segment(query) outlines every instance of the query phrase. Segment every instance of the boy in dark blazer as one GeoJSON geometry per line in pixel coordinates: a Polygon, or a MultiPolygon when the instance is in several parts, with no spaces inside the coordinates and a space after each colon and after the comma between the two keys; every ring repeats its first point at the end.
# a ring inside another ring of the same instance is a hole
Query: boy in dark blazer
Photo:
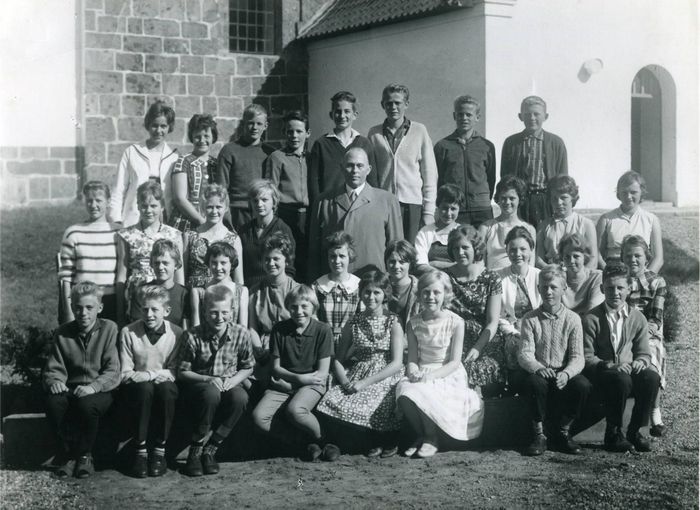
{"type": "Polygon", "coordinates": [[[613,262],[604,268],[602,289],[605,296],[605,302],[592,310],[583,318],[585,369],[584,373],[604,397],[606,418],[605,447],[608,451],[625,452],[634,449],[641,452],[651,451],[651,443],[639,430],[645,426],[657,395],[660,381],[658,373],[650,368],[651,359],[649,347],[647,322],[642,313],[627,304],[631,281],[628,267],[623,262],[613,262]],[[626,401],[629,396],[634,396],[635,403],[625,438],[621,430],[626,401]]]}

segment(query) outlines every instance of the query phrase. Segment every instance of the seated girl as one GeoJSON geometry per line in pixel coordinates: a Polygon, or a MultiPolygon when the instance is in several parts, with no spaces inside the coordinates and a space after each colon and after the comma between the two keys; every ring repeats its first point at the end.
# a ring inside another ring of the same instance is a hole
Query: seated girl
{"type": "MultiPolygon", "coordinates": [[[[214,285],[222,285],[232,290],[231,307],[231,315],[233,322],[248,328],[248,307],[249,295],[247,287],[236,283],[231,279],[231,275],[239,263],[238,257],[234,248],[228,243],[224,241],[219,241],[210,245],[205,256],[205,262],[208,267],[211,277],[204,287],[194,287],[190,293],[191,301],[192,326],[199,326],[202,322],[202,315],[204,311],[204,297],[206,289],[214,285]]],[[[253,341],[255,346],[255,335],[253,341]]]]}
{"type": "Polygon", "coordinates": [[[390,241],[384,252],[384,259],[392,289],[392,294],[388,302],[388,310],[398,315],[401,326],[404,331],[409,318],[419,313],[420,304],[417,295],[418,279],[410,273],[416,262],[416,249],[407,241],[403,239],[396,241],[390,241]]]}
{"type": "Polygon", "coordinates": [[[657,216],[644,210],[640,205],[646,194],[646,186],[644,178],[636,172],[628,171],[619,178],[616,189],[620,207],[606,213],[601,216],[596,226],[600,255],[598,263],[599,267],[603,270],[608,259],[621,257],[621,243],[627,235],[640,235],[650,248],[651,257],[648,263],[648,269],[656,273],[660,271],[664,261],[663,254],[662,237],[660,223],[657,216]]]}
{"type": "Polygon", "coordinates": [[[541,268],[549,264],[556,263],[560,260],[558,249],[561,239],[566,235],[575,233],[582,237],[590,248],[590,255],[585,266],[594,270],[597,266],[598,255],[597,251],[595,226],[593,221],[573,211],[574,207],[579,199],[579,189],[574,179],[567,175],[560,175],[548,180],[547,191],[553,213],[551,218],[543,222],[538,226],[537,241],[537,267],[541,268]]]}
{"type": "MultiPolygon", "coordinates": [[[[495,270],[508,267],[509,262],[506,250],[505,238],[510,230],[517,226],[525,227],[530,233],[532,238],[535,239],[535,228],[518,216],[519,205],[526,202],[527,194],[527,184],[515,175],[509,175],[502,178],[497,184],[495,190],[495,199],[500,208],[501,212],[497,218],[485,221],[479,228],[479,233],[484,241],[485,246],[484,255],[485,264],[488,269],[495,270]]],[[[530,263],[534,266],[535,262],[534,256],[530,263]]]]}
{"type": "Polygon", "coordinates": [[[386,305],[391,294],[391,287],[388,277],[380,271],[370,270],[362,276],[359,286],[359,292],[365,308],[364,312],[356,314],[343,330],[333,367],[338,385],[327,392],[316,409],[321,413],[349,424],[370,430],[373,445],[367,454],[368,457],[389,457],[397,454],[397,433],[402,425],[395,411],[395,388],[401,376],[403,345],[403,331],[396,315],[386,310],[386,305]]]}
{"type": "Polygon", "coordinates": [[[431,457],[438,451],[440,432],[454,439],[464,441],[478,437],[481,432],[483,421],[483,403],[476,392],[468,387],[468,376],[461,361],[464,332],[464,321],[448,309],[452,295],[452,287],[449,279],[442,271],[430,271],[419,279],[419,294],[423,311],[409,320],[407,328],[408,344],[408,362],[404,378],[399,383],[396,389],[397,405],[411,427],[415,439],[404,453],[406,457],[416,456],[423,458],[431,457]]]}
{"type": "Polygon", "coordinates": [[[587,263],[591,256],[591,250],[586,240],[578,234],[571,234],[563,237],[559,244],[559,253],[561,257],[561,261],[566,271],[567,288],[565,290],[562,301],[566,307],[577,313],[582,317],[605,300],[601,289],[602,281],[602,274],[600,270],[588,268],[587,263]]]}
{"type": "Polygon", "coordinates": [[[521,226],[515,226],[506,237],[505,242],[509,259],[511,263],[510,267],[501,269],[497,273],[501,280],[502,289],[501,308],[501,317],[499,321],[499,332],[504,338],[505,360],[509,371],[518,369],[517,354],[519,348],[520,330],[520,320],[528,312],[538,307],[542,301],[537,288],[540,270],[529,265],[534,255],[534,241],[529,230],[521,226]]]}
{"type": "Polygon", "coordinates": [[[328,248],[328,263],[330,272],[316,280],[311,287],[316,294],[319,304],[317,315],[319,320],[330,325],[334,336],[334,348],[338,345],[343,327],[350,321],[356,312],[361,311],[362,307],[359,297],[358,287],[360,279],[356,276],[348,272],[349,264],[355,260],[354,242],[351,236],[341,231],[330,235],[325,241],[328,248]]]}
{"type": "Polygon", "coordinates": [[[506,379],[505,361],[502,337],[497,332],[501,308],[501,299],[502,289],[500,277],[494,272],[485,268],[482,261],[484,245],[476,230],[470,224],[459,227],[451,232],[448,241],[449,254],[456,263],[446,271],[450,277],[454,295],[448,308],[464,320],[464,335],[463,362],[469,376],[469,386],[480,386],[484,397],[498,396],[504,387],[506,379]]]}
{"type": "Polygon", "coordinates": [[[464,206],[464,192],[458,187],[451,184],[445,184],[438,189],[436,202],[435,223],[422,227],[418,232],[415,240],[417,273],[421,274],[433,268],[443,270],[454,264],[447,252],[447,239],[450,232],[460,225],[456,221],[460,211],[464,206]]]}
{"type": "MultiPolygon", "coordinates": [[[[667,292],[665,279],[648,269],[648,262],[651,258],[650,248],[641,236],[633,235],[625,238],[622,244],[622,258],[629,268],[633,279],[628,300],[629,305],[637,309],[643,313],[648,322],[649,346],[651,357],[651,368],[659,374],[661,379],[661,390],[666,387],[666,352],[664,342],[663,325],[664,303],[667,292]]],[[[653,436],[660,437],[665,434],[666,428],[662,420],[660,404],[660,391],[655,401],[651,416],[651,425],[649,433],[653,436]]]]}

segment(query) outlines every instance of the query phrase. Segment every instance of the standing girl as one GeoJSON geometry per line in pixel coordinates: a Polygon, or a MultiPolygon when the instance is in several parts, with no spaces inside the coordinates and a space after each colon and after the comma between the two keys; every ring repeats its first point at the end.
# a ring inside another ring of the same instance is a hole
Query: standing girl
{"type": "Polygon", "coordinates": [[[216,170],[216,159],[210,155],[211,146],[218,140],[218,132],[216,123],[210,115],[195,114],[188,123],[188,137],[193,146],[192,152],[179,158],[176,163],[172,172],[172,183],[173,205],[172,213],[168,223],[183,232],[204,224],[206,220],[199,207],[202,189],[213,181],[213,176],[216,170]]]}
{"type": "MultiPolygon", "coordinates": [[[[138,187],[136,195],[140,216],[137,224],[119,231],[117,243],[117,274],[116,279],[117,309],[118,320],[120,325],[125,324],[128,310],[126,304],[130,302],[130,297],[138,286],[154,279],[155,275],[150,263],[150,258],[154,242],[160,239],[170,239],[180,250],[182,246],[181,233],[177,230],[161,223],[163,205],[163,193],[159,184],[153,181],[147,181],[138,187]]],[[[182,268],[178,268],[175,273],[175,282],[183,284],[184,278],[182,268]]]]}
{"type": "Polygon", "coordinates": [[[353,239],[349,234],[341,231],[327,237],[329,273],[317,279],[312,285],[319,302],[318,319],[330,325],[333,331],[335,346],[339,343],[342,330],[346,323],[350,321],[356,312],[361,311],[358,287],[360,279],[356,276],[348,272],[349,264],[354,261],[355,255],[353,239]]]}
{"type": "Polygon", "coordinates": [[[318,411],[328,416],[371,431],[373,447],[367,452],[368,457],[390,457],[397,453],[396,431],[400,429],[401,422],[395,413],[395,388],[401,377],[403,345],[403,331],[396,315],[387,311],[385,307],[391,294],[391,285],[387,276],[381,272],[372,270],[362,276],[358,289],[366,311],[355,315],[344,329],[333,366],[338,385],[328,391],[317,407],[318,411]]]}
{"type": "MultiPolygon", "coordinates": [[[[187,277],[186,284],[187,288],[205,287],[211,276],[208,265],[205,260],[209,245],[218,241],[223,241],[229,244],[235,249],[237,255],[242,252],[241,241],[237,233],[230,231],[224,226],[223,221],[229,203],[228,194],[222,186],[213,183],[204,189],[200,207],[205,216],[205,223],[193,230],[184,232],[184,265],[187,277]]],[[[240,263],[235,268],[231,278],[238,284],[243,285],[243,270],[240,263]]]]}
{"type": "Polygon", "coordinates": [[[139,212],[137,206],[137,187],[148,181],[152,181],[160,185],[163,191],[165,207],[170,207],[170,187],[171,171],[178,158],[176,150],[169,147],[165,140],[166,135],[174,130],[175,114],[173,109],[161,101],[156,101],[149,108],[144,118],[144,126],[150,137],[143,143],[133,144],[126,149],[119,163],[116,183],[112,197],[109,217],[111,222],[122,223],[125,228],[136,224],[139,220],[139,212]]]}
{"type": "Polygon", "coordinates": [[[419,282],[419,294],[422,306],[422,313],[410,319],[407,328],[409,353],[406,374],[396,388],[397,404],[409,423],[415,435],[414,443],[404,452],[407,457],[417,455],[424,458],[433,456],[438,450],[440,431],[457,440],[468,440],[477,437],[481,432],[483,420],[483,403],[476,392],[469,388],[467,375],[461,361],[464,331],[464,321],[455,314],[446,309],[452,298],[452,288],[449,278],[441,271],[432,271],[422,276],[419,282]]]}

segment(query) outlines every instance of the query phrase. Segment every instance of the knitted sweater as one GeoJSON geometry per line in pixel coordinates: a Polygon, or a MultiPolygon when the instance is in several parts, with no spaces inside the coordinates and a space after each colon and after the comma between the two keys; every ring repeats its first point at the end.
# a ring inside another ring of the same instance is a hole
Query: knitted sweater
{"type": "Polygon", "coordinates": [[[534,373],[543,368],[550,368],[567,373],[570,379],[580,373],[584,367],[583,341],[581,321],[578,315],[561,305],[559,310],[555,313],[546,312],[540,307],[526,314],[522,319],[521,334],[521,345],[517,355],[518,364],[529,373],[534,373]]]}
{"type": "Polygon", "coordinates": [[[164,321],[165,333],[152,345],[146,334],[146,329],[143,320],[138,320],[121,329],[119,351],[121,366],[121,377],[122,383],[132,378],[135,372],[149,372],[151,381],[161,374],[166,376],[175,381],[175,373],[166,367],[173,366],[174,362],[177,340],[182,333],[182,329],[168,321],[164,321]]]}
{"type": "Polygon", "coordinates": [[[89,222],[76,224],[67,228],[63,236],[60,251],[60,264],[58,275],[60,280],[73,284],[83,281],[91,281],[101,286],[104,294],[109,295],[114,294],[117,261],[116,254],[116,233],[120,227],[115,223],[101,222],[89,222]]]}
{"type": "Polygon", "coordinates": [[[246,145],[237,140],[224,145],[218,156],[215,181],[229,191],[230,207],[247,209],[249,205],[247,195],[248,187],[252,181],[263,177],[264,162],[274,149],[266,144],[246,145]]]}
{"type": "Polygon", "coordinates": [[[383,134],[383,124],[371,128],[368,134],[368,138],[372,144],[376,161],[377,178],[379,187],[395,194],[401,203],[418,205],[422,205],[424,214],[434,215],[437,190],[437,167],[431,139],[425,125],[411,120],[410,128],[400,142],[396,153],[392,152],[391,148],[383,134]]]}

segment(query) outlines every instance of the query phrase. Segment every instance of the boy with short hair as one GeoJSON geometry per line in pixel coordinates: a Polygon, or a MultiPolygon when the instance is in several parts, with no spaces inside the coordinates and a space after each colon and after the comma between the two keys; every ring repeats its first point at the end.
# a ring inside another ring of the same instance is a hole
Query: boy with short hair
{"type": "Polygon", "coordinates": [[[164,288],[168,294],[170,311],[168,315],[168,321],[183,329],[187,329],[187,324],[190,316],[189,309],[189,293],[186,287],[174,281],[175,272],[182,267],[182,260],[180,250],[170,239],[159,239],[154,244],[151,252],[150,263],[155,275],[154,283],[164,288]]]}
{"type": "Polygon", "coordinates": [[[262,178],[264,162],[273,149],[269,145],[262,143],[262,137],[268,126],[268,117],[266,109],[258,104],[251,104],[245,108],[241,122],[241,134],[239,138],[224,145],[219,153],[217,161],[217,172],[215,181],[229,191],[231,223],[237,231],[248,221],[252,219],[251,213],[247,196],[247,187],[253,180],[262,178]]]}
{"type": "Polygon", "coordinates": [[[368,137],[374,149],[377,179],[379,187],[396,195],[400,203],[405,239],[414,244],[416,235],[421,226],[434,223],[434,216],[438,177],[432,142],[425,125],[406,118],[405,113],[409,104],[409,90],[405,85],[390,84],[383,88],[381,104],[387,116],[384,122],[371,128],[368,137]]]}
{"type": "Polygon", "coordinates": [[[202,324],[192,328],[183,334],[177,364],[178,379],[182,384],[195,423],[189,453],[184,471],[188,476],[199,476],[219,473],[219,466],[215,459],[216,451],[233,429],[247,407],[248,394],[242,383],[253,373],[254,361],[251,336],[248,330],[232,321],[232,291],[224,285],[214,285],[207,288],[204,294],[205,317],[202,324]],[[203,441],[211,428],[218,410],[221,421],[205,446],[203,441]]]}
{"type": "Polygon", "coordinates": [[[454,184],[462,190],[465,196],[465,205],[458,218],[460,224],[470,224],[477,228],[485,221],[493,218],[491,203],[496,180],[496,160],[494,144],[479,134],[475,128],[480,118],[480,103],[469,94],[457,97],[453,104],[453,116],[457,129],[450,135],[437,142],[434,149],[438,175],[438,188],[446,184],[454,184]]]}
{"type": "Polygon", "coordinates": [[[63,478],[74,475],[78,478],[85,478],[94,473],[92,451],[97,435],[100,417],[106,413],[113,401],[111,391],[118,386],[120,380],[119,359],[117,348],[117,325],[110,320],[97,318],[102,309],[102,289],[93,282],[81,281],[71,288],[71,309],[75,319],[60,326],[54,335],[54,343],[43,373],[43,386],[47,394],[47,416],[56,435],[59,450],[54,462],[58,465],[56,476],[63,478]],[[77,424],[78,430],[66,430],[69,424],[77,424]]]}
{"type": "MultiPolygon", "coordinates": [[[[374,169],[376,165],[373,152],[372,145],[368,139],[351,127],[359,114],[356,97],[349,91],[339,91],[331,97],[331,110],[328,115],[334,123],[334,129],[315,141],[309,153],[309,185],[310,203],[314,203],[319,194],[343,185],[344,181],[344,155],[349,149],[357,147],[363,148],[367,152],[370,166],[374,169]]],[[[371,186],[376,187],[376,171],[372,170],[367,180],[371,186]]]]}
{"type": "Polygon", "coordinates": [[[522,370],[513,375],[520,393],[529,399],[533,422],[534,439],[525,451],[526,455],[536,456],[544,453],[548,442],[543,430],[548,400],[554,400],[552,423],[556,428],[551,441],[558,450],[570,454],[581,454],[581,448],[571,437],[569,431],[571,425],[583,409],[592,385],[581,373],[584,367],[582,326],[578,314],[566,308],[561,301],[566,287],[566,276],[558,265],[548,265],[540,272],[538,287],[542,300],[541,306],[525,315],[522,320],[521,331],[521,344],[517,354],[518,363],[522,370]]]}
{"type": "Polygon", "coordinates": [[[149,475],[155,477],[163,475],[167,470],[165,459],[165,447],[173,419],[178,391],[175,381],[175,372],[170,368],[174,363],[175,347],[182,330],[165,319],[171,311],[169,292],[160,285],[146,284],[138,289],[142,318],[121,329],[119,347],[122,387],[126,403],[131,407],[135,425],[134,436],[135,456],[131,471],[132,475],[138,478],[144,478],[149,475]],[[155,437],[155,442],[149,454],[147,448],[148,433],[151,422],[155,437]]]}
{"type": "Polygon", "coordinates": [[[523,179],[528,185],[528,199],[521,207],[523,219],[536,227],[539,222],[551,216],[551,207],[547,199],[546,192],[548,180],[555,176],[568,174],[567,151],[563,140],[556,135],[543,130],[542,125],[548,118],[545,100],[537,96],[529,96],[523,99],[518,117],[526,127],[522,132],[509,136],[503,144],[501,160],[501,178],[513,174],[523,179]]]}
{"type": "Polygon", "coordinates": [[[651,359],[649,346],[647,321],[641,312],[627,304],[631,281],[628,266],[621,262],[610,262],[603,271],[602,290],[606,300],[583,318],[584,350],[586,365],[586,375],[600,391],[605,404],[606,426],[604,445],[608,451],[625,452],[635,449],[641,452],[651,451],[651,443],[639,430],[645,425],[657,396],[660,384],[660,375],[650,367],[651,359]],[[632,395],[636,398],[626,436],[622,434],[622,421],[627,399],[632,395]]]}

